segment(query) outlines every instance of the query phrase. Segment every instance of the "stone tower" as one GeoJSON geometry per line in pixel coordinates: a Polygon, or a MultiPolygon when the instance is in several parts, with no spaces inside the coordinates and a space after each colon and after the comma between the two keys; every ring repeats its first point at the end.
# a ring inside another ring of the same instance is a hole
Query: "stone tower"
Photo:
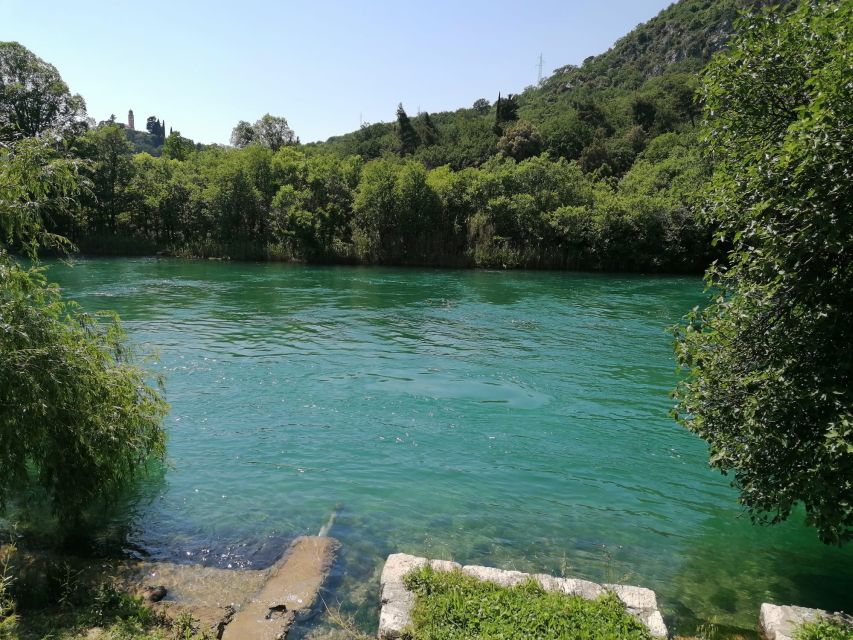
{"type": "Polygon", "coordinates": [[[128,113],[128,129],[133,130],[135,130],[134,115],[132,108],[128,113]]]}

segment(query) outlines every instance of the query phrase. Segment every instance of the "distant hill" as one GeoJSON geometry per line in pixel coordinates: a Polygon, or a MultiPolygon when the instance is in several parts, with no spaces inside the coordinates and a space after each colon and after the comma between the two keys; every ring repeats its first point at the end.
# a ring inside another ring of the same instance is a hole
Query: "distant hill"
{"type": "Polygon", "coordinates": [[[619,40],[605,53],[587,58],[580,67],[568,65],[554,71],[544,84],[547,89],[567,89],[583,86],[596,88],[613,87],[636,89],[650,78],[674,69],[680,71],[697,71],[706,64],[714,53],[724,47],[732,31],[733,23],[739,12],[765,5],[789,5],[788,0],[683,0],[671,5],[649,21],[640,25],[619,40]]]}
{"type": "MultiPolygon", "coordinates": [[[[694,126],[697,109],[694,98],[699,72],[715,52],[725,46],[739,12],[767,5],[794,5],[790,0],[680,0],[618,40],[607,52],[587,58],[580,66],[567,65],[558,69],[543,82],[508,98],[517,109],[514,116],[533,125],[522,133],[531,139],[512,145],[517,140],[500,141],[514,122],[497,123],[496,105],[483,98],[469,108],[427,115],[410,114],[411,121],[422,142],[413,155],[429,167],[447,164],[456,169],[483,164],[501,148],[528,149],[530,154],[544,151],[553,157],[580,161],[585,170],[621,176],[653,137],[668,132],[681,132],[694,126]]],[[[316,145],[343,155],[361,155],[365,160],[400,151],[395,122],[369,124],[357,131],[332,138],[316,145]]]]}

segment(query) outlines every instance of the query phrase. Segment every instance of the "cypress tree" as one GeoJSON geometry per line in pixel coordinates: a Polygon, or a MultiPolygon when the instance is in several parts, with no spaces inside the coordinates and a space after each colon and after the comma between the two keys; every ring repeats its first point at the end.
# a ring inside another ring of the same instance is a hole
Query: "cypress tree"
{"type": "Polygon", "coordinates": [[[400,102],[396,113],[397,117],[397,132],[399,140],[399,148],[401,156],[410,155],[415,151],[420,142],[419,137],[404,109],[400,102]]]}
{"type": "Polygon", "coordinates": [[[419,119],[419,133],[421,141],[424,146],[430,146],[436,143],[438,139],[438,132],[433,122],[430,117],[428,112],[424,112],[419,119]]]}

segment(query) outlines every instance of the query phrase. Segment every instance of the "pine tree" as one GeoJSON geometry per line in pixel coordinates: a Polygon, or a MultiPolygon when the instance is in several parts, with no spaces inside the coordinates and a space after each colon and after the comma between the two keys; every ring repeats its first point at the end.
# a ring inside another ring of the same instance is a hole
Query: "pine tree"
{"type": "Polygon", "coordinates": [[[438,131],[430,117],[428,112],[425,112],[420,115],[418,131],[421,141],[424,146],[430,146],[434,144],[438,141],[438,131]]]}
{"type": "Polygon", "coordinates": [[[417,132],[414,128],[401,103],[400,103],[396,112],[397,118],[397,132],[399,140],[399,150],[401,156],[409,155],[415,152],[420,142],[420,139],[417,132]]]}

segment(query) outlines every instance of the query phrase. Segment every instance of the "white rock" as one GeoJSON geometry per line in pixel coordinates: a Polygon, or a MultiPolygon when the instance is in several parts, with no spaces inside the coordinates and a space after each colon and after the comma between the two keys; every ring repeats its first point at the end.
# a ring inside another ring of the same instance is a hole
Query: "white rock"
{"type": "Polygon", "coordinates": [[[441,571],[449,571],[462,568],[458,563],[441,560],[434,560],[430,561],[425,558],[400,553],[389,555],[380,578],[380,592],[381,606],[378,634],[379,638],[391,640],[402,638],[402,632],[411,622],[411,612],[415,602],[415,595],[406,589],[403,578],[410,572],[429,563],[435,569],[441,571]]]}
{"type": "Polygon", "coordinates": [[[767,603],[763,603],[760,608],[759,623],[762,634],[768,640],[792,640],[797,628],[805,622],[812,622],[822,618],[835,618],[853,625],[853,618],[842,613],[834,614],[827,611],[796,606],[780,606],[767,603]]]}
{"type": "Polygon", "coordinates": [[[435,569],[441,571],[461,570],[465,574],[506,587],[522,584],[532,579],[538,582],[545,590],[583,597],[590,600],[599,597],[608,590],[614,592],[626,606],[629,613],[644,623],[653,636],[663,638],[667,637],[667,630],[653,591],[645,588],[625,585],[601,585],[585,580],[569,578],[559,578],[544,574],[531,574],[476,565],[461,566],[457,563],[439,560],[429,560],[405,554],[392,554],[388,558],[381,574],[380,594],[382,606],[379,627],[379,639],[394,640],[401,638],[403,630],[411,623],[411,612],[415,602],[415,596],[405,588],[403,580],[407,573],[428,563],[435,569]]]}
{"type": "Polygon", "coordinates": [[[613,584],[605,584],[604,587],[614,593],[628,608],[637,609],[657,609],[657,605],[655,593],[651,590],[643,587],[613,584]]]}
{"type": "Polygon", "coordinates": [[[605,591],[602,586],[586,580],[569,578],[560,579],[562,593],[578,596],[588,600],[593,600],[603,595],[605,591]]]}
{"type": "Polygon", "coordinates": [[[522,584],[531,578],[531,575],[517,571],[505,570],[489,567],[474,565],[467,565],[462,568],[463,572],[480,580],[493,582],[501,586],[507,587],[522,584]]]}

